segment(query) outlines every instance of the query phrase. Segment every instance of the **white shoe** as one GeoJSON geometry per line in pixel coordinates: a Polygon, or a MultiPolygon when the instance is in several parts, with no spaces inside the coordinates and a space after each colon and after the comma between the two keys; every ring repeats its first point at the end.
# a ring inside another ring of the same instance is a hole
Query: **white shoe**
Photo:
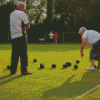
{"type": "Polygon", "coordinates": [[[95,70],[95,67],[88,67],[90,68],[86,68],[86,70],[95,70]]]}

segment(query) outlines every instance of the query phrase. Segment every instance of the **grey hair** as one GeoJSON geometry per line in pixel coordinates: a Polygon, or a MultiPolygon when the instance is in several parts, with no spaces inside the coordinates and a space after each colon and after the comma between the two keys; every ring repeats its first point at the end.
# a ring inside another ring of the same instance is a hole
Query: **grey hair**
{"type": "Polygon", "coordinates": [[[82,31],[86,31],[87,29],[84,27],[82,27],[80,28],[78,33],[80,34],[82,31]]]}
{"type": "Polygon", "coordinates": [[[26,4],[23,2],[18,2],[17,7],[21,8],[24,7],[26,8],[26,4]]]}

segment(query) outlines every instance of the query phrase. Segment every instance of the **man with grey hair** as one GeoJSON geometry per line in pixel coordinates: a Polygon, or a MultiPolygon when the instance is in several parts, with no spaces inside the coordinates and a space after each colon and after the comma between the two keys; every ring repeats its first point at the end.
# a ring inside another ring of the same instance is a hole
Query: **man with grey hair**
{"type": "Polygon", "coordinates": [[[12,51],[11,64],[11,68],[10,70],[12,75],[16,73],[18,61],[19,59],[19,55],[21,59],[21,71],[22,75],[32,74],[32,73],[27,71],[28,62],[27,51],[27,36],[26,29],[29,29],[30,27],[29,22],[27,16],[24,12],[26,8],[26,4],[22,2],[19,2],[17,5],[16,11],[15,9],[10,15],[10,31],[11,35],[12,51]]]}
{"type": "Polygon", "coordinates": [[[26,10],[26,4],[23,2],[18,2],[17,7],[18,8],[24,7],[26,10]]]}
{"type": "Polygon", "coordinates": [[[100,59],[99,61],[100,57],[100,35],[97,31],[93,30],[88,30],[84,27],[81,27],[79,30],[79,34],[80,34],[82,38],[81,49],[81,57],[85,56],[84,55],[83,50],[85,46],[86,43],[90,44],[92,47],[91,51],[90,51],[91,65],[89,68],[85,68],[88,70],[95,70],[95,66],[94,68],[95,64],[95,60],[98,60],[98,67],[100,67],[100,59]]]}

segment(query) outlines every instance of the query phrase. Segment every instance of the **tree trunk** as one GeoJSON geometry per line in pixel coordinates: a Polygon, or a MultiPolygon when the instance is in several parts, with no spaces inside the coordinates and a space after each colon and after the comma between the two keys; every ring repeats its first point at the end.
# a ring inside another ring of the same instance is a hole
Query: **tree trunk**
{"type": "Polygon", "coordinates": [[[1,6],[2,4],[2,0],[1,1],[1,6]]]}
{"type": "Polygon", "coordinates": [[[47,22],[50,23],[52,22],[52,8],[53,0],[47,0],[47,22]]]}

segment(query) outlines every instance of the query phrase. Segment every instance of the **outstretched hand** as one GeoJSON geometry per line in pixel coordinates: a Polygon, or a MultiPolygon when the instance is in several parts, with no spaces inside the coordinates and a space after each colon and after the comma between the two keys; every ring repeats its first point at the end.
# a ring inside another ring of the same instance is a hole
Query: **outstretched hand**
{"type": "Polygon", "coordinates": [[[85,56],[84,55],[83,51],[82,53],[81,51],[81,57],[85,56]]]}

